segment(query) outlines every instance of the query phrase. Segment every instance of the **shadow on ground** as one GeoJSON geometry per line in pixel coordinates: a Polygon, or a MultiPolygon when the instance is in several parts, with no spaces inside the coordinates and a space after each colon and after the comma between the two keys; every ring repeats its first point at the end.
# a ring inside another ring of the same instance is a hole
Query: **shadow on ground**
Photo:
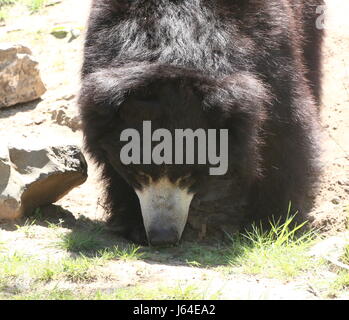
{"type": "Polygon", "coordinates": [[[22,104],[18,104],[9,108],[1,109],[0,115],[0,119],[8,118],[13,116],[17,114],[18,113],[28,112],[33,111],[42,100],[40,99],[38,99],[32,102],[22,104]]]}
{"type": "Polygon", "coordinates": [[[159,263],[174,266],[182,265],[206,268],[211,267],[225,266],[229,264],[235,256],[239,255],[238,251],[234,249],[231,241],[219,241],[215,240],[195,241],[182,240],[180,244],[174,247],[156,248],[144,246],[137,246],[112,232],[103,221],[92,220],[84,216],[76,217],[69,211],[55,205],[49,205],[36,210],[32,216],[22,218],[14,222],[0,223],[0,229],[8,231],[16,231],[20,227],[33,225],[37,225],[48,228],[54,226],[70,230],[62,236],[63,248],[74,256],[83,255],[89,257],[96,257],[100,256],[105,252],[117,248],[120,252],[124,252],[126,258],[136,252],[137,259],[142,260],[150,264],[155,264],[159,263]]]}

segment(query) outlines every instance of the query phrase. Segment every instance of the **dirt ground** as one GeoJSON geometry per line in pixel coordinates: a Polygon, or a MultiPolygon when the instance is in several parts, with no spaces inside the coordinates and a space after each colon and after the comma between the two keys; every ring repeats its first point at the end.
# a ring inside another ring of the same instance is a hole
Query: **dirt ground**
{"type": "MultiPolygon", "coordinates": [[[[82,145],[82,136],[80,131],[73,132],[70,128],[57,124],[52,118],[52,113],[58,109],[66,109],[73,114],[77,113],[75,101],[79,85],[79,74],[83,34],[69,43],[67,39],[57,39],[49,33],[54,27],[63,26],[77,30],[83,29],[89,9],[89,0],[64,0],[57,4],[46,8],[40,14],[26,15],[18,8],[11,13],[10,17],[0,29],[0,42],[18,42],[32,49],[34,57],[39,61],[42,78],[48,90],[40,101],[18,106],[0,111],[0,132],[1,142],[19,137],[36,136],[41,139],[70,141],[82,145]]],[[[349,203],[349,26],[346,15],[349,9],[349,4],[342,0],[328,0],[326,32],[324,51],[324,76],[322,112],[323,140],[323,174],[321,178],[321,185],[312,214],[314,218],[313,225],[323,230],[326,234],[333,235],[344,231],[349,203]]],[[[288,282],[249,276],[233,275],[225,276],[214,270],[186,266],[145,261],[124,262],[120,261],[109,264],[108,269],[119,275],[116,280],[92,283],[88,286],[97,287],[124,286],[130,283],[139,283],[151,285],[158,283],[164,284],[170,281],[200,281],[211,290],[218,288],[223,290],[223,298],[232,299],[259,298],[268,299],[314,299],[318,296],[311,290],[304,279],[288,282]]],[[[86,183],[71,192],[56,204],[68,211],[76,218],[85,216],[93,220],[103,218],[103,209],[100,203],[102,185],[98,184],[98,172],[89,160],[89,177],[86,183]]],[[[12,232],[7,228],[0,229],[3,238],[14,248],[24,248],[52,256],[63,254],[60,250],[47,249],[44,243],[48,230],[37,225],[37,230],[43,236],[30,241],[20,234],[12,232]]]]}

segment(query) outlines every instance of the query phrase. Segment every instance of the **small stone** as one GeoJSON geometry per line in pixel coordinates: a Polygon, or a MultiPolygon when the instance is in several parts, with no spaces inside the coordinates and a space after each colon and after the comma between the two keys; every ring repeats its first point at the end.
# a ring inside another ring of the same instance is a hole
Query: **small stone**
{"type": "Polygon", "coordinates": [[[335,198],[331,200],[332,203],[336,205],[340,204],[340,200],[337,198],[335,198]]]}
{"type": "Polygon", "coordinates": [[[61,106],[57,108],[58,109],[52,111],[51,115],[51,119],[56,123],[60,125],[69,127],[74,132],[81,129],[81,122],[80,118],[77,114],[73,112],[73,107],[71,106],[69,107],[65,106],[61,106]]]}

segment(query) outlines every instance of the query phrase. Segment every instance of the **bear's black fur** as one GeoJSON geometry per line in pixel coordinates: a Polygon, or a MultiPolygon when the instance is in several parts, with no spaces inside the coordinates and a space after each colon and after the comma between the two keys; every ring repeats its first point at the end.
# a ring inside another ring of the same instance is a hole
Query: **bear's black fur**
{"type": "Polygon", "coordinates": [[[142,120],[152,120],[154,128],[229,128],[229,175],[238,181],[247,201],[247,213],[252,220],[285,215],[290,201],[294,210],[305,215],[307,208],[307,197],[313,191],[318,169],[318,142],[322,32],[316,28],[316,6],[324,4],[321,0],[93,0],[85,45],[81,92],[79,101],[87,150],[102,168],[107,192],[107,202],[110,219],[124,236],[138,242],[145,242],[145,236],[139,201],[134,190],[147,182],[144,173],[156,180],[165,173],[172,182],[189,175],[191,179],[183,182],[194,192],[209,182],[206,168],[197,166],[123,166],[120,162],[120,132],[126,128],[137,128],[140,132],[142,120]]]}

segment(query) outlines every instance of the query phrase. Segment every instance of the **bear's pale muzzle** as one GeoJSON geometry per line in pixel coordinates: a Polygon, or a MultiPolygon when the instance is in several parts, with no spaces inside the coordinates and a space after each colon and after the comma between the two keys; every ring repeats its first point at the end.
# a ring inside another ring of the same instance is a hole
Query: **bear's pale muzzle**
{"type": "Polygon", "coordinates": [[[148,186],[144,186],[141,190],[136,190],[140,202],[142,213],[144,223],[149,244],[155,246],[159,246],[174,245],[178,243],[181,237],[188,218],[189,207],[193,196],[193,194],[175,184],[171,183],[167,178],[163,178],[155,182],[150,183],[148,186]]]}

